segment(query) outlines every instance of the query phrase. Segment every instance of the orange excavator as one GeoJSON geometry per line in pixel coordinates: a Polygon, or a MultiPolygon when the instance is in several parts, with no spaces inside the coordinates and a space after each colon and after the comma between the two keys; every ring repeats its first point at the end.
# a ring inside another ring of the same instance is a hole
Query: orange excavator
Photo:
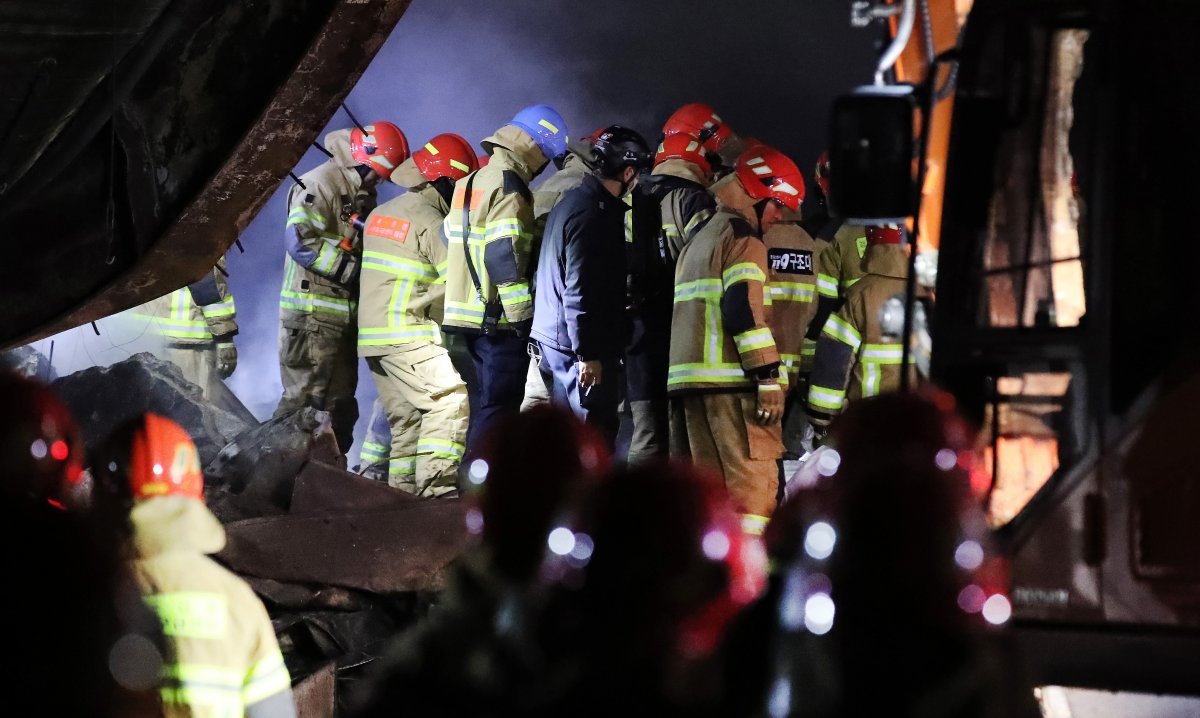
{"type": "MultiPolygon", "coordinates": [[[[915,160],[908,176],[909,221],[922,251],[937,250],[936,306],[929,317],[930,379],[953,393],[961,409],[979,428],[989,476],[988,516],[1012,558],[1014,625],[1036,683],[1144,693],[1200,696],[1200,478],[1192,442],[1200,422],[1200,294],[1193,285],[1199,243],[1191,238],[1200,152],[1200,94],[1194,90],[1194,38],[1200,29],[1200,6],[1169,0],[896,0],[854,4],[854,17],[864,25],[882,19],[893,42],[880,61],[879,85],[911,87],[912,115],[894,126],[911,132],[915,160]]],[[[851,145],[839,133],[836,107],[831,144],[851,145]]],[[[839,177],[835,152],[833,192],[836,204],[839,177]]],[[[879,196],[895,196],[895,189],[879,185],[879,196]]]]}

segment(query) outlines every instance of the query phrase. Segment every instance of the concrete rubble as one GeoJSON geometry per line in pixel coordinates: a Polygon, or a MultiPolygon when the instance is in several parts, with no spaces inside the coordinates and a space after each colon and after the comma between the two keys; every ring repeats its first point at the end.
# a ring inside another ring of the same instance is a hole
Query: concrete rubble
{"type": "Polygon", "coordinates": [[[301,716],[329,716],[342,705],[392,637],[412,623],[444,581],[449,565],[466,548],[465,507],[456,499],[422,499],[345,471],[325,413],[309,409],[262,423],[245,419],[249,411],[215,407],[169,363],[144,353],[110,367],[88,369],[58,380],[54,385],[76,414],[89,447],[95,446],[108,432],[139,413],[151,410],[178,421],[194,436],[205,467],[205,501],[226,527],[227,547],[215,558],[247,580],[269,610],[294,681],[301,716]]]}

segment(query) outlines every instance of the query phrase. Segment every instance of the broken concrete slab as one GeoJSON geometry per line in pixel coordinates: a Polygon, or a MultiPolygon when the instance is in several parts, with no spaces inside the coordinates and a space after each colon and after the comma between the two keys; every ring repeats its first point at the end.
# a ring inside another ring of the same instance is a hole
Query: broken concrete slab
{"type": "Polygon", "coordinates": [[[293,696],[297,711],[297,718],[331,718],[335,715],[336,695],[336,663],[329,662],[297,683],[293,687],[293,696]]]}
{"type": "Polygon", "coordinates": [[[239,435],[225,446],[205,469],[206,479],[236,496],[233,514],[243,516],[264,516],[286,512],[290,505],[295,479],[324,435],[333,440],[327,412],[306,408],[292,414],[272,419],[239,435]]]}
{"type": "Polygon", "coordinates": [[[290,509],[290,515],[349,512],[357,510],[371,511],[404,506],[420,500],[416,496],[374,480],[340,470],[317,461],[309,461],[296,478],[290,509]]]}
{"type": "Polygon", "coordinates": [[[88,448],[92,449],[115,429],[127,421],[147,412],[154,412],[177,421],[192,436],[203,464],[210,462],[230,440],[254,426],[242,417],[216,407],[204,400],[201,389],[185,379],[179,368],[148,353],[139,353],[128,359],[107,367],[93,367],[62,378],[53,383],[53,387],[71,409],[80,426],[88,448]]]}
{"type": "Polygon", "coordinates": [[[331,585],[383,594],[441,589],[446,568],[469,544],[465,525],[466,506],[457,499],[419,499],[401,507],[376,511],[307,516],[277,516],[235,522],[226,526],[227,545],[218,558],[238,574],[274,579],[278,581],[331,585]]]}
{"type": "Polygon", "coordinates": [[[50,362],[49,358],[31,346],[27,345],[0,352],[0,369],[6,369],[11,370],[25,377],[46,381],[52,381],[58,377],[50,362]]]}

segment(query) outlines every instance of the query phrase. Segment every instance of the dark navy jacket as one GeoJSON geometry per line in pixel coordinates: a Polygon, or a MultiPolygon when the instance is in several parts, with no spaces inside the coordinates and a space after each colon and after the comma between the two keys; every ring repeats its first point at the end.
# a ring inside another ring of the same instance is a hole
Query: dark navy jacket
{"type": "Polygon", "coordinates": [[[626,314],[626,255],[624,221],[627,204],[611,195],[595,177],[589,175],[580,186],[566,193],[550,212],[541,245],[536,278],[535,308],[532,335],[536,341],[582,360],[616,360],[623,355],[628,336],[628,320],[626,314]]]}

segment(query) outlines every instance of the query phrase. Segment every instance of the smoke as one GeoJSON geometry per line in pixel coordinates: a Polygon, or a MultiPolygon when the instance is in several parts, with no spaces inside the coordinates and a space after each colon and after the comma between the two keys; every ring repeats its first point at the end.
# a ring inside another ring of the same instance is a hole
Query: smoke
{"type": "MultiPolygon", "coordinates": [[[[552,0],[459,1],[415,0],[346,101],[360,121],[389,120],[403,128],[414,147],[441,132],[456,132],[477,143],[529,103],[550,103],[566,117],[571,137],[584,135],[614,122],[637,129],[653,144],[663,121],[678,105],[698,101],[710,103],[741,135],[754,136],[790,154],[804,169],[812,166],[825,141],[828,108],[836,95],[871,78],[877,33],[851,30],[847,0],[809,0],[784,3],[777,0],[664,0],[635,3],[569,3],[552,0]]],[[[281,393],[277,360],[278,293],[282,279],[286,193],[292,182],[287,178],[241,237],[247,253],[229,253],[230,284],[239,307],[239,368],[228,384],[259,419],[269,417],[281,393]]],[[[112,351],[86,327],[68,333],[68,353],[113,361],[123,357],[137,342],[112,351]]],[[[361,364],[358,394],[361,418],[356,436],[361,438],[376,394],[369,372],[361,364]]],[[[311,148],[296,169],[297,176],[323,162],[326,156],[311,148]]],[[[122,321],[105,320],[115,345],[120,345],[122,321]]],[[[351,126],[348,116],[339,110],[327,130],[351,126]]],[[[380,191],[381,202],[394,196],[398,189],[387,183],[380,191]]],[[[64,372],[59,345],[54,362],[64,372]]]]}

